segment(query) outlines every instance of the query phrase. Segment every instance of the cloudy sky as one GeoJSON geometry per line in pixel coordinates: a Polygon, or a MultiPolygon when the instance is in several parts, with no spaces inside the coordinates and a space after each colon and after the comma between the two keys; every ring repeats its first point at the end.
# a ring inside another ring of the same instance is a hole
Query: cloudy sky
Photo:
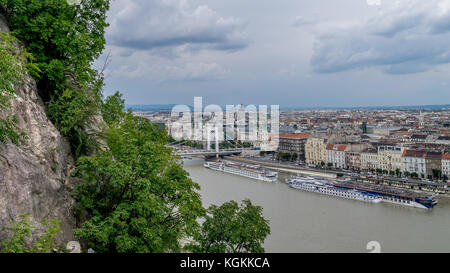
{"type": "MultiPolygon", "coordinates": [[[[278,104],[283,107],[300,106],[359,106],[437,104],[450,103],[450,0],[165,0],[113,0],[109,16],[106,53],[110,53],[111,61],[106,72],[106,96],[117,90],[122,92],[128,104],[193,104],[193,96],[203,96],[205,104],[278,104]]],[[[99,66],[103,61],[102,57],[95,65],[99,66]]]]}

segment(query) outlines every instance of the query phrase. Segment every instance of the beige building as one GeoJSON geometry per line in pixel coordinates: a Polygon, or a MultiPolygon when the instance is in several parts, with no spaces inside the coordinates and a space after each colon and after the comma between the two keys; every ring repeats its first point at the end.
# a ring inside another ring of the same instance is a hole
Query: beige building
{"type": "Polygon", "coordinates": [[[382,170],[390,171],[394,171],[394,172],[398,169],[400,172],[402,169],[402,156],[404,148],[395,144],[386,144],[378,147],[378,168],[382,170]]]}
{"type": "Polygon", "coordinates": [[[372,146],[368,143],[352,143],[348,144],[346,149],[345,151],[346,161],[345,159],[346,164],[346,168],[353,170],[361,170],[362,165],[361,158],[361,153],[367,149],[372,146]]]}
{"type": "Polygon", "coordinates": [[[361,152],[361,169],[364,170],[376,170],[378,167],[378,156],[377,149],[373,149],[369,148],[371,149],[367,149],[361,152]]]}
{"type": "Polygon", "coordinates": [[[305,146],[305,153],[306,163],[309,164],[320,165],[323,163],[321,162],[326,163],[326,152],[327,144],[328,140],[327,139],[314,137],[315,138],[309,138],[306,143],[305,146]]]}

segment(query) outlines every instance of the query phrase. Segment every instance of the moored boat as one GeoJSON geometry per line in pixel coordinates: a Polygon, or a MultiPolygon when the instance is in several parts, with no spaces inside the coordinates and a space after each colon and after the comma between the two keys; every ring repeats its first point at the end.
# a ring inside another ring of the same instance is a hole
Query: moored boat
{"type": "Polygon", "coordinates": [[[204,167],[214,170],[241,176],[262,181],[269,182],[276,182],[278,179],[278,173],[261,167],[256,165],[248,165],[242,164],[226,161],[222,162],[205,162],[204,167]]]}
{"type": "Polygon", "coordinates": [[[344,189],[333,186],[327,183],[316,180],[306,179],[297,177],[299,178],[291,178],[287,180],[288,183],[292,188],[304,191],[314,192],[316,193],[338,197],[372,203],[379,203],[383,200],[376,195],[367,193],[360,192],[356,190],[348,189],[344,189]]]}

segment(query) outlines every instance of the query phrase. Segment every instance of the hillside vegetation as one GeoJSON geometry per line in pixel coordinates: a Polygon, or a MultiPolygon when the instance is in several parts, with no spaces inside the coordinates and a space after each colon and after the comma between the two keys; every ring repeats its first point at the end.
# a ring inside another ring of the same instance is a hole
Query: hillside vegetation
{"type": "MultiPolygon", "coordinates": [[[[146,119],[135,117],[130,111],[123,112],[125,105],[120,93],[103,99],[103,74],[90,66],[99,57],[105,46],[106,13],[111,2],[105,0],[81,0],[80,4],[70,5],[65,0],[0,0],[0,12],[6,16],[12,34],[0,37],[0,109],[6,108],[23,73],[31,74],[37,83],[39,94],[47,106],[47,115],[60,132],[69,140],[77,166],[72,175],[80,181],[71,193],[76,202],[73,211],[79,222],[80,228],[75,231],[75,236],[83,243],[84,249],[91,248],[97,252],[145,253],[190,251],[199,252],[264,252],[262,244],[270,232],[268,221],[262,216],[262,208],[255,206],[247,199],[240,208],[236,202],[227,203],[220,207],[214,206],[207,210],[202,205],[198,184],[193,182],[166,145],[170,138],[166,132],[146,119]],[[20,51],[30,55],[20,54],[8,47],[8,41],[18,39],[23,47],[20,51]],[[93,124],[101,121],[100,132],[89,130],[93,124]],[[206,219],[205,224],[199,225],[201,217],[206,219]],[[184,248],[182,241],[190,243],[184,248]]],[[[11,228],[19,233],[20,240],[5,240],[2,251],[32,249],[39,253],[39,247],[25,247],[26,241],[21,234],[32,232],[26,217],[21,221],[11,223],[11,228]]],[[[0,120],[0,142],[12,142],[20,146],[21,133],[12,116],[0,120]]],[[[52,245],[52,237],[57,235],[54,226],[45,238],[46,252],[52,245]]]]}

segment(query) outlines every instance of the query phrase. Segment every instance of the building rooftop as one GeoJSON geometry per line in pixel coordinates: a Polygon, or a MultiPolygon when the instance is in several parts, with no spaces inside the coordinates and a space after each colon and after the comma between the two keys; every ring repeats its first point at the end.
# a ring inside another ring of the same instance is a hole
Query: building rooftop
{"type": "Polygon", "coordinates": [[[282,138],[296,138],[294,139],[303,138],[308,138],[312,136],[312,135],[308,133],[304,134],[296,133],[285,133],[283,134],[279,134],[279,137],[282,138]]]}
{"type": "Polygon", "coordinates": [[[425,158],[426,156],[426,152],[418,150],[404,150],[403,154],[401,155],[404,157],[412,157],[425,158]]]}

